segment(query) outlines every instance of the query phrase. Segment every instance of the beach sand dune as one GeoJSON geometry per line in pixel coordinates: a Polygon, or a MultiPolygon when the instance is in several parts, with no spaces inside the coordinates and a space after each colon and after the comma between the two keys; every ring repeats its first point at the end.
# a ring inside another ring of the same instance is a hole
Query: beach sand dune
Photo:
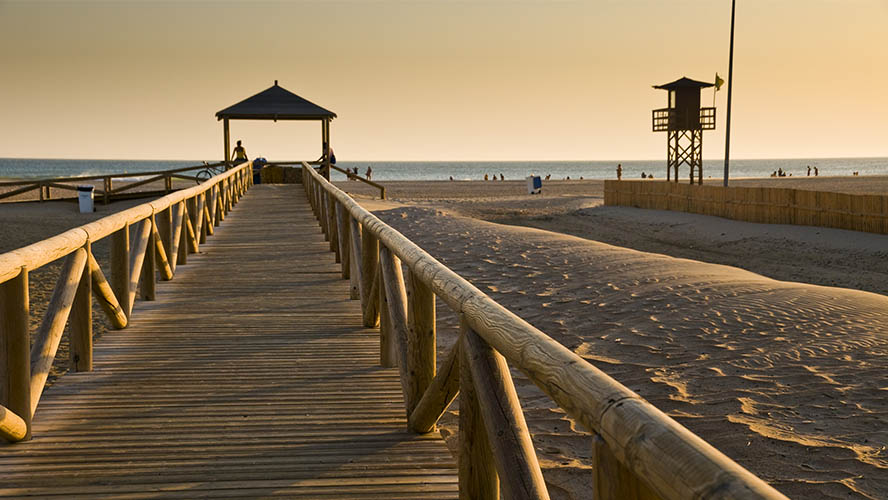
{"type": "MultiPolygon", "coordinates": [[[[546,231],[495,224],[423,207],[403,207],[376,213],[481,290],[644,397],[747,468],[794,498],[888,498],[888,378],[888,297],[862,291],[777,281],[740,269],[636,251],[546,231]]],[[[576,427],[523,377],[515,373],[548,481],[561,498],[583,498],[579,492],[589,485],[589,441],[570,431],[576,427]]],[[[440,304],[442,345],[453,341],[455,317],[440,304]]],[[[453,425],[452,415],[444,424],[453,425]]]]}

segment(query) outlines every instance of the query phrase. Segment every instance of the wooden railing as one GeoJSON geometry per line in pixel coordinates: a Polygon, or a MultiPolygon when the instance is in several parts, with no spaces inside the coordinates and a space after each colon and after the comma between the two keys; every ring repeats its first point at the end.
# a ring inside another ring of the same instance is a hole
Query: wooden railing
{"type": "Polygon", "coordinates": [[[628,181],[606,180],[604,186],[604,204],[695,213],[757,223],[806,225],[884,234],[888,234],[888,195],[856,194],[770,187],[748,187],[698,186],[658,181],[628,181]]]}
{"type": "Polygon", "coordinates": [[[410,430],[420,433],[431,432],[454,398],[460,393],[459,424],[460,443],[459,462],[460,498],[498,499],[500,486],[506,499],[549,498],[507,364],[522,371],[574,419],[595,435],[590,446],[595,448],[594,494],[603,499],[678,499],[701,498],[776,499],[784,496],[615,380],[494,301],[354,201],[305,164],[302,175],[307,196],[340,266],[342,278],[351,280],[351,299],[361,299],[364,326],[380,328],[380,361],[383,366],[399,368],[410,430]],[[435,300],[436,295],[460,316],[460,339],[448,352],[436,374],[435,300]]]}
{"type": "Polygon", "coordinates": [[[380,190],[380,199],[385,200],[386,198],[386,188],[382,185],[364,178],[363,178],[356,174],[347,170],[331,165],[331,168],[342,173],[346,175],[348,180],[354,180],[362,182],[376,188],[380,190]]]}
{"type": "Polygon", "coordinates": [[[198,181],[196,176],[183,174],[183,172],[212,168],[217,168],[223,166],[224,162],[209,164],[205,163],[201,165],[158,171],[131,173],[95,175],[51,178],[0,182],[0,187],[10,187],[15,189],[0,194],[0,199],[8,198],[39,189],[39,201],[52,199],[51,189],[77,191],[76,182],[102,180],[102,189],[94,190],[94,195],[102,200],[106,204],[124,193],[145,185],[162,180],[164,181],[164,194],[173,191],[173,179],[180,179],[198,181]],[[115,188],[112,179],[135,177],[148,177],[138,181],[126,183],[115,188]]]}
{"type": "Polygon", "coordinates": [[[154,300],[157,273],[164,282],[173,279],[178,265],[186,264],[188,254],[195,253],[251,184],[250,162],[213,177],[202,184],[117,213],[25,247],[0,255],[0,437],[13,442],[30,439],[31,421],[43,391],[65,327],[69,323],[71,369],[78,371],[92,371],[92,295],[115,328],[126,328],[138,290],[143,300],[154,300]],[[29,272],[64,257],[64,264],[33,344],[29,349],[29,272]],[[111,281],[107,280],[91,251],[91,245],[106,237],[111,237],[110,269],[111,281]]]}

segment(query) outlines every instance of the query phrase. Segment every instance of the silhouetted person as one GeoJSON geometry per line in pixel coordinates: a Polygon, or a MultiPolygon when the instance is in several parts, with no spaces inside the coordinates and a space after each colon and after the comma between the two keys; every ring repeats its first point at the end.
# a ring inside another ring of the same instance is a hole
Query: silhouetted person
{"type": "Polygon", "coordinates": [[[815,177],[819,175],[819,172],[818,167],[815,166],[814,169],[814,173],[815,177]]]}
{"type": "Polygon", "coordinates": [[[810,176],[811,174],[811,167],[809,164],[807,167],[807,176],[810,176]]]}
{"type": "Polygon", "coordinates": [[[232,155],[234,158],[234,165],[239,164],[243,162],[248,161],[248,158],[245,149],[242,145],[242,141],[238,140],[236,143],[236,147],[233,150],[232,155]]]}
{"type": "Polygon", "coordinates": [[[641,174],[641,178],[644,179],[646,178],[646,175],[643,171],[641,174]]]}
{"type": "Polygon", "coordinates": [[[652,179],[654,178],[653,174],[649,174],[648,177],[648,179],[652,179]]]}
{"type": "Polygon", "coordinates": [[[372,174],[372,167],[370,166],[368,166],[366,172],[366,178],[367,180],[371,180],[372,174]]]}
{"type": "Polygon", "coordinates": [[[500,176],[500,180],[503,181],[504,181],[504,176],[501,172],[500,176]]]}
{"type": "Polygon", "coordinates": [[[623,171],[621,164],[618,164],[617,169],[616,167],[617,180],[621,180],[622,176],[622,169],[623,171]]]}

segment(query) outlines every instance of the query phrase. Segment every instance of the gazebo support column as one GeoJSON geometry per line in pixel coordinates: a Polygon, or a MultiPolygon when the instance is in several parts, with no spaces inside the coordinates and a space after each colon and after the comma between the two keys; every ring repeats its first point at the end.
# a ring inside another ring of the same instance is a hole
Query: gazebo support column
{"type": "Polygon", "coordinates": [[[224,149],[223,159],[224,158],[226,169],[230,167],[230,150],[231,152],[230,143],[230,136],[229,119],[223,119],[224,141],[223,145],[224,149]]]}

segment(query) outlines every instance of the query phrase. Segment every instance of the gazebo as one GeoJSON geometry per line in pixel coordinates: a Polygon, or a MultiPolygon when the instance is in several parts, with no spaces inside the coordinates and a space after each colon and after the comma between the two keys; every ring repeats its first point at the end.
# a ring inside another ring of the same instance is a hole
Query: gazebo
{"type": "Polygon", "coordinates": [[[273,86],[216,113],[217,120],[223,120],[224,140],[224,159],[227,167],[231,164],[231,150],[230,143],[229,120],[290,120],[321,121],[322,157],[322,174],[329,179],[330,173],[330,122],[338,116],[333,112],[319,106],[279,86],[276,79],[273,86]]]}

